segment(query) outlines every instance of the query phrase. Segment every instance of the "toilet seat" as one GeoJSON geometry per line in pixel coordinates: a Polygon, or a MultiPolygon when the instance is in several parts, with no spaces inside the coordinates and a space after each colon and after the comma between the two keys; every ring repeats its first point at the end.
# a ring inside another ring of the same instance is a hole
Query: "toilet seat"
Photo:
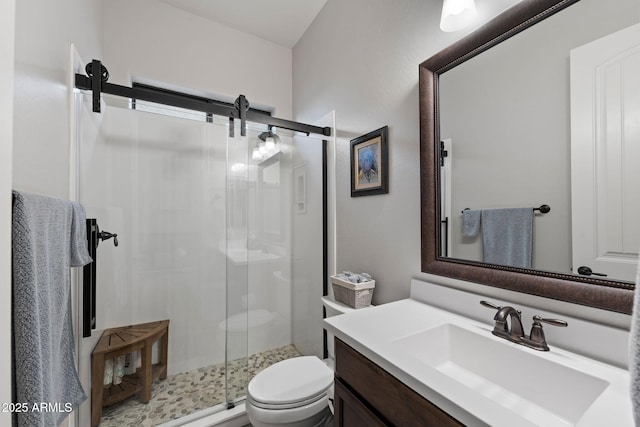
{"type": "Polygon", "coordinates": [[[282,361],[272,365],[259,373],[250,381],[247,391],[247,399],[258,408],[280,410],[302,407],[327,398],[326,393],[333,383],[333,372],[318,358],[314,356],[303,356],[282,361]]]}
{"type": "Polygon", "coordinates": [[[280,404],[267,403],[256,400],[247,395],[247,400],[252,404],[258,408],[274,410],[293,409],[312,404],[322,399],[326,400],[327,396],[326,391],[319,394],[308,399],[296,401],[280,404]]]}

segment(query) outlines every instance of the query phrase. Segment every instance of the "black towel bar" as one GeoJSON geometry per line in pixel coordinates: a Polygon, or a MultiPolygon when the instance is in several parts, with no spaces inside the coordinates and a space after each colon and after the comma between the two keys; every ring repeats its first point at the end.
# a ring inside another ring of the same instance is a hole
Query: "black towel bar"
{"type": "MultiPolygon", "coordinates": [[[[549,205],[544,204],[537,208],[532,208],[533,211],[539,211],[544,214],[550,212],[551,209],[549,205]]],[[[462,214],[465,210],[469,210],[471,208],[466,208],[461,212],[462,214]]]]}

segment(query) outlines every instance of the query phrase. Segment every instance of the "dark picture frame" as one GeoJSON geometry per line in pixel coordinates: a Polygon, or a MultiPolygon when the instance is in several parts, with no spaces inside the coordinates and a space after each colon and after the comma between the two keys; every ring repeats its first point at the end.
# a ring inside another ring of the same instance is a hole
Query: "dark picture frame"
{"type": "Polygon", "coordinates": [[[350,141],[351,188],[351,197],[384,194],[388,193],[388,125],[361,136],[350,141]]]}

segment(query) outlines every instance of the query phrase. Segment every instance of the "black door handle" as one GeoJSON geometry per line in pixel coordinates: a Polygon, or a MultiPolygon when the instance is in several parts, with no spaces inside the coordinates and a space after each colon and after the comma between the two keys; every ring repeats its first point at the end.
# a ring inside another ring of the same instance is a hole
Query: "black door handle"
{"type": "Polygon", "coordinates": [[[118,242],[117,235],[116,233],[112,233],[105,231],[100,231],[98,234],[98,238],[103,241],[113,238],[114,240],[113,239],[114,246],[118,247],[118,242]]]}
{"type": "Polygon", "coordinates": [[[591,275],[607,277],[607,274],[601,273],[596,273],[591,270],[592,269],[587,266],[580,266],[578,269],[578,274],[586,276],[591,276],[591,275]]]}

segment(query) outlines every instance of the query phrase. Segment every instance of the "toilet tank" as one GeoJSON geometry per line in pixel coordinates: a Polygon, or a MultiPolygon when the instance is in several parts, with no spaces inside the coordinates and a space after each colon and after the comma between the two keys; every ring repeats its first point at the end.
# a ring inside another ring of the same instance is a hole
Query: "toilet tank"
{"type": "MultiPolygon", "coordinates": [[[[322,302],[325,309],[326,315],[327,318],[355,311],[355,309],[335,300],[334,297],[328,295],[322,297],[322,302]]],[[[330,359],[329,363],[335,359],[334,340],[334,335],[328,332],[327,333],[327,343],[329,358],[330,359]]],[[[358,309],[359,310],[366,309],[366,307],[358,309]]],[[[329,366],[332,368],[334,366],[329,366]]]]}

